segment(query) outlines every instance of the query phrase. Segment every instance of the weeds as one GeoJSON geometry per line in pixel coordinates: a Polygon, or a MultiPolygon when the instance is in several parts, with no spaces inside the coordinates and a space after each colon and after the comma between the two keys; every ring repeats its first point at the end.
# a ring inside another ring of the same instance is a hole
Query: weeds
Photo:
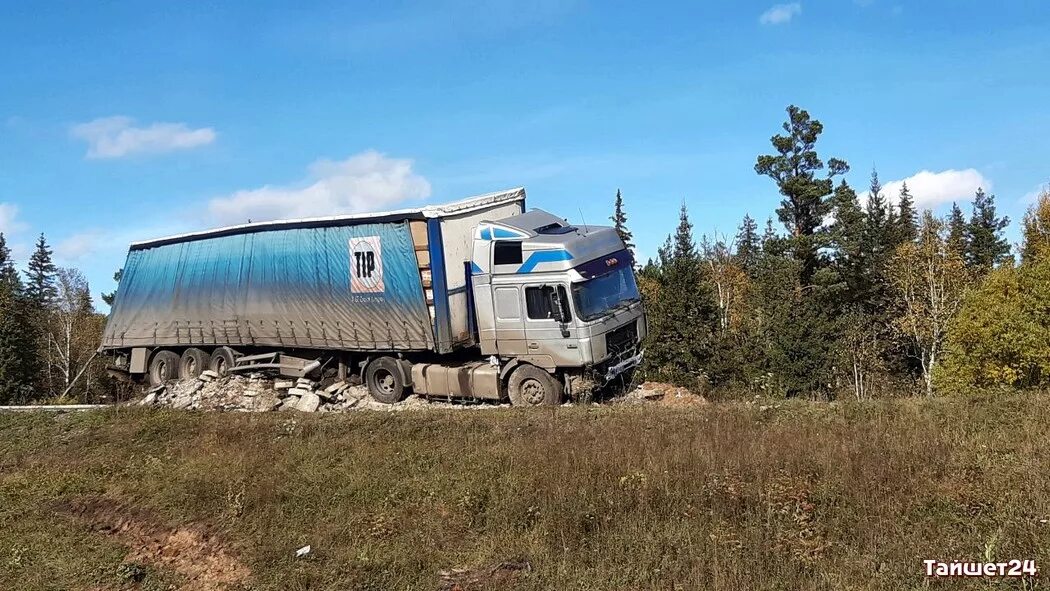
{"type": "MultiPolygon", "coordinates": [[[[249,570],[254,589],[465,589],[885,589],[924,588],[923,558],[971,560],[1029,558],[1050,569],[1050,396],[1035,394],[988,398],[819,404],[785,401],[776,409],[727,402],[694,408],[580,407],[541,412],[509,410],[310,416],[217,414],[122,409],[65,416],[0,415],[0,589],[88,589],[122,584],[116,574],[134,550],[49,510],[55,504],[95,496],[151,514],[162,532],[200,526],[221,536],[228,552],[249,570]],[[294,559],[295,549],[309,543],[316,549],[309,560],[294,559]]],[[[942,588],[1035,588],[1039,578],[1029,581],[937,580],[942,588]]],[[[163,573],[164,565],[145,564],[143,589],[163,573]]]]}

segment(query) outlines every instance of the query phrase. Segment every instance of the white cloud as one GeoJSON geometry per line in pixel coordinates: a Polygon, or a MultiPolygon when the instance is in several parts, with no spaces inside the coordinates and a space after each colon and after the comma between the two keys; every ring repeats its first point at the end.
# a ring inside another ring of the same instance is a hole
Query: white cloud
{"type": "Polygon", "coordinates": [[[1050,183],[1046,184],[1043,184],[1036,187],[1027,193],[1021,198],[1020,203],[1027,205],[1036,203],[1041,195],[1045,193],[1050,195],[1050,183]]]}
{"type": "Polygon", "coordinates": [[[391,158],[372,149],[340,161],[320,160],[310,165],[308,178],[294,186],[266,186],[241,191],[211,200],[208,209],[213,221],[225,224],[238,224],[253,221],[320,216],[388,209],[402,202],[423,199],[431,194],[431,184],[423,177],[412,171],[412,160],[391,158]]]}
{"type": "Polygon", "coordinates": [[[800,2],[793,2],[791,3],[774,5],[760,15],[759,20],[760,24],[767,25],[775,25],[784,24],[790,22],[793,18],[801,13],[802,7],[800,2]]]}
{"type": "Polygon", "coordinates": [[[86,141],[88,145],[87,158],[98,159],[120,158],[134,154],[147,153],[161,153],[204,146],[213,142],[217,133],[211,128],[202,128],[192,129],[183,123],[154,123],[144,127],[135,127],[133,119],[123,116],[113,116],[96,119],[92,121],[75,125],[71,129],[71,136],[86,141]]]}
{"type": "Polygon", "coordinates": [[[0,232],[6,235],[15,233],[25,228],[25,224],[18,220],[18,206],[8,203],[0,203],[0,232]]]}
{"type": "MultiPolygon", "coordinates": [[[[54,246],[54,254],[56,259],[64,263],[75,263],[95,253],[103,243],[104,235],[98,231],[88,231],[71,235],[54,246]]],[[[120,244],[121,248],[127,245],[120,244]]]]}
{"type": "MultiPolygon", "coordinates": [[[[977,189],[982,187],[987,193],[992,190],[992,182],[975,169],[971,168],[963,170],[950,169],[939,172],[924,170],[906,178],[883,183],[881,194],[891,203],[896,203],[902,187],[905,181],[918,209],[933,209],[942,204],[954,201],[970,201],[977,189]]],[[[861,202],[866,202],[868,191],[860,195],[861,202]]]]}

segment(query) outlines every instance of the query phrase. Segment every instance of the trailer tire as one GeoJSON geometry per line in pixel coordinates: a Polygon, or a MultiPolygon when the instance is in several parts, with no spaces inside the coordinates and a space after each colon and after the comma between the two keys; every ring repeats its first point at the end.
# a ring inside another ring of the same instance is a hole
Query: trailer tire
{"type": "Polygon", "coordinates": [[[400,401],[405,397],[407,389],[402,371],[397,360],[391,357],[379,357],[371,362],[365,369],[365,383],[370,394],[376,401],[387,404],[392,404],[400,401]]]}
{"type": "Polygon", "coordinates": [[[179,377],[184,380],[198,377],[210,364],[210,356],[203,350],[196,348],[188,348],[182,354],[179,365],[179,377]]]}
{"type": "Polygon", "coordinates": [[[230,373],[230,369],[235,365],[236,355],[232,349],[226,346],[222,346],[215,349],[211,355],[208,368],[217,373],[220,377],[224,377],[230,373]]]}
{"type": "Polygon", "coordinates": [[[178,377],[180,361],[180,356],[172,351],[166,350],[162,350],[156,352],[151,359],[148,372],[150,385],[154,387],[161,385],[178,377]]]}
{"type": "Polygon", "coordinates": [[[546,371],[533,365],[523,364],[517,368],[511,373],[508,383],[509,397],[513,406],[553,406],[562,404],[564,392],[564,387],[556,378],[546,371]]]}

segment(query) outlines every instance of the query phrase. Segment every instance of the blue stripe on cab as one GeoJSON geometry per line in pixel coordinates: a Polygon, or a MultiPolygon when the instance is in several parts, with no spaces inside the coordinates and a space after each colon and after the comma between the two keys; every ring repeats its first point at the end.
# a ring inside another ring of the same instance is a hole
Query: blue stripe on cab
{"type": "Polygon", "coordinates": [[[525,235],[518,233],[512,231],[497,227],[492,229],[494,238],[498,239],[509,238],[521,238],[525,235]]]}
{"type": "Polygon", "coordinates": [[[537,265],[543,263],[567,261],[572,260],[573,256],[567,250],[561,249],[555,250],[543,250],[533,252],[518,270],[518,273],[527,273],[532,272],[537,265]]]}

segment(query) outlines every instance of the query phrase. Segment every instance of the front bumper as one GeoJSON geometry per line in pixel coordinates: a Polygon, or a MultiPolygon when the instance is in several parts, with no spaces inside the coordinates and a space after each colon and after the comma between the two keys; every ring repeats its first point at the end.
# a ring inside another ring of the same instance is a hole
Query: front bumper
{"type": "Polygon", "coordinates": [[[620,361],[606,368],[604,375],[605,382],[608,383],[623,373],[640,365],[644,357],[644,349],[636,354],[620,361]]]}

